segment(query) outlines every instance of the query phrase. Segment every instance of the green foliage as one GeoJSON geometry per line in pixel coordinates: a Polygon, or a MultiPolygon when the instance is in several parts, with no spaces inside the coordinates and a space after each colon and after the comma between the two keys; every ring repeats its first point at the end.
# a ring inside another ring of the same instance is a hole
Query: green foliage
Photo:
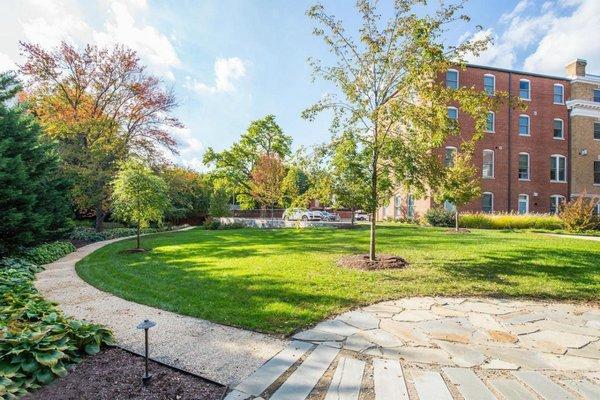
{"type": "Polygon", "coordinates": [[[454,212],[448,211],[442,208],[430,208],[424,215],[425,222],[432,226],[439,227],[450,227],[454,226],[455,222],[455,217],[454,212]]]}
{"type": "MultiPolygon", "coordinates": [[[[95,229],[87,227],[77,227],[71,233],[68,239],[76,241],[93,242],[115,239],[123,237],[135,236],[137,233],[137,228],[118,228],[106,229],[101,232],[97,232],[95,229]]],[[[157,228],[145,228],[140,230],[141,234],[155,233],[175,228],[171,226],[164,226],[159,229],[157,228]]]]}
{"type": "Polygon", "coordinates": [[[101,345],[111,342],[111,332],[101,326],[67,318],[59,309],[39,295],[33,285],[34,275],[40,268],[25,260],[13,259],[1,259],[0,264],[0,398],[12,399],[20,397],[28,391],[35,389],[50,382],[57,377],[64,376],[69,366],[80,361],[83,355],[98,353],[101,345]]]}
{"type": "Polygon", "coordinates": [[[165,220],[178,224],[187,218],[202,217],[207,215],[210,202],[211,190],[211,186],[205,176],[192,170],[176,166],[169,166],[162,169],[160,176],[165,180],[170,201],[171,207],[166,211],[165,220]]]}
{"type": "Polygon", "coordinates": [[[584,232],[589,230],[600,229],[600,217],[594,214],[594,210],[596,209],[599,199],[594,197],[588,198],[585,193],[577,198],[566,203],[559,212],[559,216],[563,223],[566,230],[570,232],[584,232]]]}
{"type": "Polygon", "coordinates": [[[230,215],[229,201],[230,197],[224,189],[220,188],[216,188],[212,193],[210,199],[210,204],[208,214],[212,217],[224,217],[230,215]]]}
{"type": "Polygon", "coordinates": [[[56,242],[46,243],[24,251],[21,256],[31,263],[42,265],[51,263],[76,250],[75,246],[71,242],[57,241],[56,242]]]}
{"type": "Polygon", "coordinates": [[[462,213],[459,218],[459,223],[460,227],[478,229],[532,229],[555,230],[562,229],[563,225],[560,219],[556,215],[540,214],[515,214],[511,213],[501,214],[469,213],[462,213]]]}
{"type": "Polygon", "coordinates": [[[309,187],[309,179],[305,172],[299,167],[293,164],[288,170],[286,175],[281,185],[281,197],[279,200],[279,204],[286,208],[291,207],[297,199],[307,191],[309,187]]]}
{"type": "Polygon", "coordinates": [[[203,225],[204,229],[209,230],[216,230],[220,229],[221,226],[221,222],[216,218],[209,217],[204,221],[203,225]]]}
{"type": "Polygon", "coordinates": [[[53,144],[43,138],[41,128],[31,114],[23,104],[12,105],[14,95],[19,89],[18,83],[12,75],[0,73],[0,255],[14,250],[18,246],[29,246],[37,242],[50,240],[62,236],[70,227],[70,219],[72,212],[67,198],[68,188],[67,182],[59,177],[59,161],[53,144]]]}

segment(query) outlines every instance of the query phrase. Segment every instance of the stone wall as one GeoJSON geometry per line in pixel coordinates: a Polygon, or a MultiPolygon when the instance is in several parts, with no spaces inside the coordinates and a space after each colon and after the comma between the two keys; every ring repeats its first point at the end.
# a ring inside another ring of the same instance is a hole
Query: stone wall
{"type": "Polygon", "coordinates": [[[346,227],[350,226],[350,222],[334,222],[312,221],[290,221],[279,219],[242,218],[234,217],[222,217],[218,219],[222,225],[240,224],[246,227],[267,229],[278,228],[295,228],[318,227],[346,227]]]}

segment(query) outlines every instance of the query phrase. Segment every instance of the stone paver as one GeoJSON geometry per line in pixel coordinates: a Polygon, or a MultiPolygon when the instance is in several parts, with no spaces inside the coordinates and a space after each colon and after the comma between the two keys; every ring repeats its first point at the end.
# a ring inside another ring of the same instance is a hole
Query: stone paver
{"type": "Polygon", "coordinates": [[[408,392],[404,378],[402,368],[399,362],[394,360],[378,359],[373,359],[374,380],[375,400],[409,400],[408,392]]]}
{"type": "Polygon", "coordinates": [[[569,380],[563,381],[564,384],[583,397],[587,400],[596,400],[600,399],[600,386],[594,384],[587,380],[582,379],[580,380],[569,380]]]}
{"type": "Polygon", "coordinates": [[[420,400],[452,400],[453,398],[448,389],[443,379],[439,373],[432,371],[428,371],[424,372],[420,371],[413,373],[413,381],[420,400]]]}
{"type": "Polygon", "coordinates": [[[158,325],[150,331],[151,357],[165,363],[202,376],[226,385],[234,385],[240,382],[286,346],[290,341],[267,335],[222,325],[199,319],[185,316],[128,301],[97,289],[79,278],[74,267],[76,262],[98,249],[110,243],[127,238],[98,242],[82,247],[53,263],[46,265],[44,270],[36,275],[35,286],[44,297],[59,304],[60,308],[69,316],[108,326],[114,333],[117,344],[139,354],[143,354],[143,334],[136,327],[143,319],[151,319],[158,325]]]}
{"type": "Polygon", "coordinates": [[[465,400],[496,400],[495,396],[489,391],[485,385],[472,370],[465,368],[444,368],[443,371],[458,388],[459,391],[465,400]]]}
{"type": "Polygon", "coordinates": [[[352,311],[338,316],[336,319],[344,322],[352,326],[365,330],[378,328],[380,320],[372,314],[367,312],[356,311],[352,311]]]}
{"type": "Polygon", "coordinates": [[[349,357],[341,357],[336,368],[335,372],[324,400],[357,400],[360,393],[364,371],[366,362],[349,357]]]}
{"type": "Polygon", "coordinates": [[[535,392],[546,400],[571,400],[575,398],[569,394],[557,384],[550,379],[539,372],[533,371],[522,371],[518,372],[515,372],[515,375],[535,392]]]}
{"type": "Polygon", "coordinates": [[[500,378],[496,379],[490,379],[490,385],[506,399],[509,400],[515,399],[522,400],[536,400],[536,397],[521,384],[515,379],[509,379],[500,378]]]}

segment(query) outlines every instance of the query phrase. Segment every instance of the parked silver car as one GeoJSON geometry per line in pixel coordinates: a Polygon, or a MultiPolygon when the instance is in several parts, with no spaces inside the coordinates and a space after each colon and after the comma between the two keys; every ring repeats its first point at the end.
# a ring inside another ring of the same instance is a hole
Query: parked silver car
{"type": "Polygon", "coordinates": [[[293,221],[297,220],[308,221],[321,220],[322,216],[319,214],[317,215],[318,212],[314,212],[304,208],[289,208],[285,210],[283,215],[283,219],[293,221]]]}

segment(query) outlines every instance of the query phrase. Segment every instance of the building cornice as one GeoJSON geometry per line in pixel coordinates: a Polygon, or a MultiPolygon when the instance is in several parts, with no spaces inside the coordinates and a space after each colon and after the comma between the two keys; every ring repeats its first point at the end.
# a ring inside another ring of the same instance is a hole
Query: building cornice
{"type": "Polygon", "coordinates": [[[584,76],[574,76],[570,77],[571,83],[571,84],[576,83],[582,83],[587,84],[600,85],[600,76],[594,75],[586,75],[584,76]]]}
{"type": "Polygon", "coordinates": [[[600,118],[600,103],[587,100],[574,99],[566,102],[566,106],[571,111],[570,116],[582,116],[600,118]]]}

